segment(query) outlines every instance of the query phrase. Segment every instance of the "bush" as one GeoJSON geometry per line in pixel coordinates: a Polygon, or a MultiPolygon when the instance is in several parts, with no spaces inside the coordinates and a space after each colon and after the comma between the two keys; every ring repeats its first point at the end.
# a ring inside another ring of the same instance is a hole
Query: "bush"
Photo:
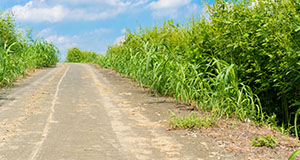
{"type": "Polygon", "coordinates": [[[67,55],[66,62],[79,63],[85,63],[92,62],[96,62],[98,59],[104,57],[101,55],[99,55],[94,52],[82,51],[80,49],[76,48],[70,48],[69,50],[68,48],[68,53],[67,55]]]}
{"type": "Polygon", "coordinates": [[[77,48],[71,48],[73,49],[68,49],[68,53],[67,55],[66,62],[72,62],[77,63],[82,61],[84,57],[83,56],[82,52],[77,48]]]}
{"type": "Polygon", "coordinates": [[[14,25],[14,21],[12,16],[10,13],[6,13],[0,12],[0,86],[11,85],[13,81],[17,79],[21,75],[26,75],[26,70],[30,69],[54,66],[58,61],[58,51],[56,47],[50,43],[43,40],[33,39],[30,30],[26,33],[22,32],[14,25]]]}
{"type": "Polygon", "coordinates": [[[229,63],[238,65],[238,74],[242,81],[251,87],[254,93],[258,95],[261,100],[264,111],[270,114],[276,113],[280,121],[287,125],[291,119],[290,114],[295,112],[296,108],[290,108],[289,106],[300,101],[300,48],[299,44],[300,36],[300,4],[298,0],[284,0],[280,1],[266,0],[260,0],[255,3],[244,1],[240,2],[236,1],[231,2],[217,1],[214,6],[210,9],[212,37],[210,45],[217,57],[224,60],[229,63]]]}

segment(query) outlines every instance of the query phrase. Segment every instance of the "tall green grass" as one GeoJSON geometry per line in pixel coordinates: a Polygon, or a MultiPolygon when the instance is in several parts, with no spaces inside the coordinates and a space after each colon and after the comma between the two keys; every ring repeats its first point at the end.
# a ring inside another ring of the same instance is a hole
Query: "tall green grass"
{"type": "Polygon", "coordinates": [[[237,74],[237,66],[234,64],[229,64],[223,60],[217,59],[213,56],[208,56],[204,58],[202,63],[196,63],[191,60],[191,57],[186,56],[183,50],[190,48],[189,44],[183,45],[182,42],[185,39],[174,36],[174,34],[178,34],[184,37],[185,32],[190,30],[176,26],[169,22],[158,28],[140,30],[139,33],[128,33],[127,38],[124,44],[110,47],[105,58],[100,61],[100,65],[113,69],[129,77],[138,81],[143,86],[148,86],[154,89],[164,95],[173,96],[180,102],[182,101],[189,104],[196,103],[197,108],[206,111],[213,112],[221,116],[224,115],[228,117],[235,116],[239,117],[243,121],[249,119],[261,120],[264,116],[258,98],[252,93],[251,89],[240,81],[237,74]]]}
{"type": "Polygon", "coordinates": [[[128,31],[124,42],[109,47],[106,56],[94,62],[104,67],[111,68],[124,75],[136,80],[143,86],[147,86],[164,95],[173,96],[180,102],[184,102],[190,104],[195,103],[198,109],[211,112],[221,116],[236,116],[242,120],[267,121],[286,128],[294,128],[297,133],[297,118],[299,113],[298,108],[293,105],[300,103],[300,15],[300,0],[285,0],[277,1],[271,0],[243,1],[231,0],[233,1],[218,0],[212,5],[208,5],[207,18],[199,17],[190,18],[185,24],[175,24],[171,20],[160,25],[140,28],[136,31],[128,31]]]}
{"type": "Polygon", "coordinates": [[[299,43],[300,37],[300,30],[299,26],[300,22],[299,11],[300,13],[300,4],[298,0],[283,0],[279,1],[267,0],[259,0],[253,3],[235,1],[228,3],[219,0],[215,5],[210,7],[211,21],[211,29],[214,31],[212,39],[211,47],[219,58],[239,66],[238,74],[243,82],[251,87],[254,93],[258,95],[261,101],[264,111],[269,114],[276,113],[279,122],[288,127],[292,124],[296,109],[289,106],[300,101],[300,47],[299,43]]]}
{"type": "Polygon", "coordinates": [[[13,17],[10,13],[0,12],[0,86],[10,85],[21,75],[25,76],[26,70],[30,70],[35,68],[50,67],[55,65],[58,61],[58,51],[56,47],[50,43],[40,39],[33,39],[31,31],[24,32],[20,31],[21,29],[16,27],[13,17]]]}

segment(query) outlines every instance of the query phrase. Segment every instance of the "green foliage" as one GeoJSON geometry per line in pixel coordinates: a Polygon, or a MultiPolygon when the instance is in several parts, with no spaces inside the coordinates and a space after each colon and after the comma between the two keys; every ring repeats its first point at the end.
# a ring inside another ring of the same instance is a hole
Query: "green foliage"
{"type": "Polygon", "coordinates": [[[172,21],[165,23],[160,27],[156,26],[152,28],[142,28],[136,33],[132,33],[128,32],[124,44],[112,46],[107,50],[107,55],[97,63],[103,66],[114,69],[123,74],[138,81],[143,86],[148,86],[164,95],[173,96],[179,101],[183,101],[188,104],[196,102],[198,108],[204,111],[211,111],[220,116],[225,115],[228,117],[235,115],[242,120],[250,119],[261,120],[264,118],[259,100],[253,93],[249,87],[241,82],[238,76],[237,71],[238,66],[216,58],[211,54],[209,49],[204,50],[206,43],[202,38],[206,38],[207,35],[199,35],[199,33],[205,33],[208,25],[204,20],[197,21],[193,20],[189,25],[182,27],[178,25],[174,25],[172,21]],[[196,55],[200,52],[203,54],[196,55]],[[204,44],[197,44],[199,42],[204,44]]]}
{"type": "Polygon", "coordinates": [[[16,30],[16,28],[14,24],[14,19],[13,21],[11,13],[3,13],[1,10],[0,12],[0,48],[3,48],[5,43],[6,43],[7,46],[11,46],[12,43],[16,42],[18,38],[18,34],[16,30]]]}
{"type": "Polygon", "coordinates": [[[248,119],[261,122],[263,121],[282,126],[287,129],[296,126],[296,112],[298,108],[290,106],[300,101],[300,17],[300,0],[286,0],[278,1],[270,0],[242,1],[234,0],[230,1],[216,0],[213,6],[208,6],[209,18],[197,17],[192,18],[182,25],[176,24],[172,21],[166,22],[159,26],[139,28],[136,32],[127,32],[125,41],[120,44],[110,46],[105,57],[100,59],[96,62],[101,66],[113,69],[120,73],[138,81],[141,86],[147,86],[164,95],[173,96],[179,101],[183,101],[188,104],[195,103],[200,110],[212,112],[219,116],[235,116],[244,121],[248,119]]]}
{"type": "Polygon", "coordinates": [[[0,12],[0,86],[11,85],[13,81],[17,79],[21,75],[25,76],[26,70],[30,69],[54,66],[58,61],[58,51],[55,46],[43,40],[36,40],[32,39],[31,30],[26,33],[19,31],[20,29],[15,26],[14,21],[10,13],[6,13],[0,12]]]}
{"type": "Polygon", "coordinates": [[[66,62],[72,62],[76,63],[81,62],[84,57],[83,56],[82,52],[77,48],[71,48],[73,49],[68,49],[68,53],[67,55],[66,62]]]}
{"type": "Polygon", "coordinates": [[[238,2],[234,1],[226,2],[217,0],[213,6],[209,6],[210,20],[206,20],[202,18],[193,18],[184,26],[174,25],[172,21],[150,28],[142,28],[136,33],[128,32],[125,42],[120,45],[112,46],[108,49],[106,57],[99,64],[113,69],[139,81],[143,85],[147,85],[163,94],[174,96],[179,100],[184,100],[187,104],[195,101],[202,110],[217,110],[220,115],[226,114],[227,116],[236,115],[243,120],[247,118],[258,120],[264,120],[264,111],[271,115],[276,114],[277,120],[288,126],[291,122],[291,113],[295,113],[295,108],[287,107],[299,100],[300,90],[300,68],[299,27],[300,23],[298,1],[282,1],[278,2],[268,1],[259,1],[254,6],[246,1],[238,2]]]}
{"type": "Polygon", "coordinates": [[[300,155],[300,147],[299,149],[292,153],[288,160],[294,160],[299,153],[300,155]]]}
{"type": "Polygon", "coordinates": [[[99,59],[103,57],[102,55],[99,55],[94,52],[82,51],[80,49],[76,48],[72,48],[68,50],[67,59],[66,57],[66,62],[79,63],[80,63],[97,62],[98,60],[99,59]]]}
{"type": "Polygon", "coordinates": [[[172,117],[169,121],[170,124],[173,129],[180,128],[190,129],[191,128],[206,127],[211,126],[215,123],[213,123],[214,119],[212,117],[208,117],[200,118],[198,114],[194,113],[187,117],[179,117],[175,115],[176,114],[170,111],[170,113],[172,117]]]}
{"type": "Polygon", "coordinates": [[[274,147],[277,145],[277,139],[272,135],[268,135],[266,136],[254,137],[252,141],[252,146],[263,147],[261,146],[274,147]]]}
{"type": "Polygon", "coordinates": [[[283,0],[279,1],[267,0],[259,0],[254,3],[246,1],[233,1],[227,2],[219,0],[210,8],[212,36],[210,46],[217,57],[226,61],[226,62],[238,65],[238,74],[242,81],[249,86],[253,91],[261,100],[263,110],[269,114],[276,113],[277,117],[287,128],[292,119],[291,114],[295,112],[295,108],[289,108],[290,105],[300,100],[300,48],[299,44],[300,36],[300,31],[299,0],[283,0]]]}

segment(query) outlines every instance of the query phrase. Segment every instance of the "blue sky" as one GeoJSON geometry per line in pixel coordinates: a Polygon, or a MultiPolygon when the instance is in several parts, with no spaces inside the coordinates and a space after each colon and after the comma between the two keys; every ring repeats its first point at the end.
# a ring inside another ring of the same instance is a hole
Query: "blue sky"
{"type": "MultiPolygon", "coordinates": [[[[145,26],[149,26],[162,23],[163,21],[172,19],[176,22],[182,22],[187,18],[195,14],[201,14],[205,10],[202,4],[202,0],[1,0],[0,5],[0,10],[11,10],[14,14],[17,25],[24,26],[30,26],[38,36],[42,37],[46,40],[55,44],[61,50],[61,59],[63,60],[66,54],[68,48],[75,47],[85,50],[94,51],[104,55],[108,46],[117,43],[124,35],[125,29],[136,30],[138,25],[145,26]]],[[[207,1],[211,4],[213,0],[207,1]]]]}

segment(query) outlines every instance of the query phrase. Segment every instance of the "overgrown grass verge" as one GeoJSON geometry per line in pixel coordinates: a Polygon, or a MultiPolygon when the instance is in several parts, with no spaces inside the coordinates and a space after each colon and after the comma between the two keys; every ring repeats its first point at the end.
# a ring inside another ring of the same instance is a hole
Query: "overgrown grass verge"
{"type": "Polygon", "coordinates": [[[289,0],[275,1],[271,0],[245,1],[234,1],[216,0],[213,6],[207,5],[209,18],[197,17],[189,19],[185,24],[175,24],[171,20],[160,25],[140,28],[136,31],[128,31],[123,42],[116,45],[110,46],[105,57],[98,58],[94,62],[104,67],[113,69],[122,74],[139,82],[141,86],[147,86],[163,95],[175,97],[179,101],[183,101],[187,104],[196,104],[196,108],[204,112],[211,112],[220,117],[237,117],[241,120],[269,124],[273,126],[282,126],[283,130],[298,136],[297,124],[299,113],[297,106],[300,101],[300,33],[299,0],[289,0]]]}
{"type": "Polygon", "coordinates": [[[10,85],[20,76],[25,76],[27,70],[31,70],[37,68],[50,67],[55,65],[58,61],[58,51],[56,47],[52,44],[40,39],[34,39],[32,35],[30,30],[23,32],[22,29],[16,27],[13,17],[10,13],[5,13],[0,11],[0,73],[0,87],[10,85]]]}

